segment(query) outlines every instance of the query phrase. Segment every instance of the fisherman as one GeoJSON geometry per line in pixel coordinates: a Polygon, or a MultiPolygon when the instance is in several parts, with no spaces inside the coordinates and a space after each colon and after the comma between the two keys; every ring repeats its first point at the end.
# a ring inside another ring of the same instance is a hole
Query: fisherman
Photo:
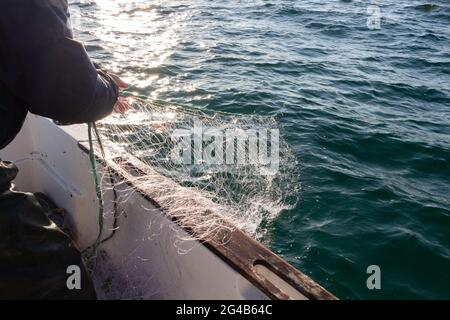
{"type": "MultiPolygon", "coordinates": [[[[119,98],[119,90],[128,87],[120,78],[101,69],[92,63],[82,45],[73,40],[69,22],[68,5],[66,0],[2,0],[0,4],[0,149],[6,147],[18,133],[28,112],[53,119],[59,122],[69,124],[93,122],[109,115],[112,111],[125,112],[130,107],[126,100],[119,98]]],[[[12,183],[18,173],[17,167],[12,163],[0,160],[0,299],[96,299],[93,285],[83,264],[80,253],[71,239],[48,218],[45,209],[34,195],[17,191],[12,183]],[[66,273],[70,266],[78,266],[81,271],[81,290],[69,289],[66,282],[70,274],[66,273]]]]}

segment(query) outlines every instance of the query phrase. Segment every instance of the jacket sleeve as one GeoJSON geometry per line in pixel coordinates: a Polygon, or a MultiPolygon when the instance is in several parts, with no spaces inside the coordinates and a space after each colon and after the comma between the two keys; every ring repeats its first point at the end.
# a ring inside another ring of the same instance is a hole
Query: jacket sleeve
{"type": "Polygon", "coordinates": [[[28,26],[23,26],[24,30],[19,30],[24,46],[18,50],[18,57],[22,70],[22,76],[21,95],[28,106],[30,112],[66,123],[80,123],[96,121],[110,114],[118,96],[118,87],[106,72],[98,72],[88,56],[82,44],[73,40],[68,25],[67,2],[63,0],[32,0],[32,10],[30,14],[28,26]]]}

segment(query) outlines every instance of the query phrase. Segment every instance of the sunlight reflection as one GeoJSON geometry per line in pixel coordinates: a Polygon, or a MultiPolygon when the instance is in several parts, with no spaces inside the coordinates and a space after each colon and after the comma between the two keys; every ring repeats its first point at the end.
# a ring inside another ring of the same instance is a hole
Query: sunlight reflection
{"type": "Polygon", "coordinates": [[[157,0],[150,4],[144,0],[96,0],[89,3],[95,6],[93,10],[85,14],[95,22],[96,27],[89,29],[90,34],[101,43],[101,47],[112,54],[112,61],[106,66],[116,72],[126,66],[130,71],[123,75],[125,79],[133,80],[134,85],[140,88],[149,87],[157,78],[154,74],[158,69],[174,52],[181,39],[180,32],[184,25],[190,18],[188,14],[164,10],[157,0]]]}

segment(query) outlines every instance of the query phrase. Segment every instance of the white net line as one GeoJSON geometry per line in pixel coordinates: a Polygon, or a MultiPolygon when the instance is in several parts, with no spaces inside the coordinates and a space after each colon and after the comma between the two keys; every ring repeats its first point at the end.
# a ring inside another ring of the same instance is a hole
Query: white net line
{"type": "MultiPolygon", "coordinates": [[[[193,132],[196,125],[200,124],[204,136],[208,130],[226,134],[232,132],[239,138],[242,134],[264,130],[275,133],[279,132],[278,124],[275,118],[255,115],[239,115],[215,112],[211,113],[195,109],[152,102],[135,98],[133,102],[133,111],[124,115],[112,115],[98,124],[103,138],[111,141],[137,158],[170,181],[146,176],[134,177],[138,184],[152,190],[160,202],[165,202],[172,212],[178,216],[183,215],[187,219],[193,218],[198,226],[198,208],[208,208],[222,215],[240,228],[257,238],[261,237],[265,232],[260,227],[270,222],[284,210],[290,209],[297,204],[299,193],[299,175],[297,158],[283,137],[279,137],[276,170],[268,175],[265,171],[270,170],[270,163],[251,162],[251,158],[259,159],[266,150],[259,150],[256,156],[248,143],[242,147],[245,159],[238,164],[239,149],[235,149],[235,159],[227,164],[225,158],[220,164],[210,163],[205,158],[206,141],[200,148],[191,147],[190,164],[174,161],[173,153],[179,140],[174,139],[176,131],[193,132]],[[192,201],[192,190],[201,195],[192,201]],[[171,181],[183,187],[174,186],[171,181]],[[172,192],[177,187],[177,193],[172,192]]],[[[204,228],[218,228],[219,224],[203,219],[204,228]]],[[[235,148],[239,147],[236,139],[235,148]]]]}
{"type": "MultiPolygon", "coordinates": [[[[121,218],[131,213],[129,201],[141,190],[156,202],[168,217],[175,218],[179,225],[192,231],[199,240],[212,241],[218,245],[225,244],[234,228],[240,228],[258,240],[265,234],[265,228],[284,210],[289,210],[298,203],[300,188],[297,158],[281,134],[278,138],[276,171],[271,171],[270,161],[250,161],[251,157],[259,159],[259,150],[251,149],[249,141],[241,147],[246,161],[238,161],[238,144],[236,139],[235,158],[231,163],[211,164],[204,156],[204,150],[208,143],[203,141],[198,149],[189,144],[193,149],[190,155],[191,163],[181,163],[174,158],[174,151],[179,143],[177,131],[189,132],[200,123],[203,131],[225,132],[230,131],[240,138],[244,132],[272,131],[278,133],[280,129],[274,117],[220,113],[170,105],[134,98],[133,110],[124,115],[112,115],[97,124],[109,158],[107,162],[111,162],[128,173],[127,181],[116,181],[114,187],[118,191],[115,211],[109,197],[105,202],[105,219],[111,221],[113,213],[119,217],[118,229],[124,228],[128,220],[121,218]]],[[[165,224],[154,215],[141,212],[152,210],[151,205],[140,204],[140,208],[143,227],[139,234],[131,235],[133,245],[123,250],[123,257],[109,257],[116,249],[108,242],[100,247],[98,255],[90,261],[89,266],[99,297],[105,299],[146,299],[164,296],[164,292],[159,292],[158,279],[146,273],[146,264],[151,264],[162,257],[149,257],[145,249],[148,241],[154,242],[155,238],[165,239],[161,244],[175,248],[178,254],[186,254],[199,243],[187,233],[181,232],[171,223],[165,224]]],[[[104,195],[110,193],[112,186],[108,170],[103,170],[102,187],[104,195]]],[[[109,223],[104,234],[112,231],[109,223]]]]}

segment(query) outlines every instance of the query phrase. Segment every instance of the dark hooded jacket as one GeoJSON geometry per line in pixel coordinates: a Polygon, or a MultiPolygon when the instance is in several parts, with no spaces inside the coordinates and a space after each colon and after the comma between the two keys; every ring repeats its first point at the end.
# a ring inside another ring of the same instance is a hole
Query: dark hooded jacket
{"type": "Polygon", "coordinates": [[[95,121],[109,115],[118,97],[118,87],[106,73],[97,70],[81,44],[72,39],[69,23],[67,0],[1,0],[0,5],[0,150],[10,143],[19,131],[28,112],[53,119],[65,123],[82,123],[95,121]]]}
{"type": "MultiPolygon", "coordinates": [[[[0,150],[10,143],[18,133],[28,112],[47,117],[66,123],[77,123],[92,122],[109,115],[118,97],[118,88],[107,73],[98,70],[90,60],[83,46],[72,39],[68,19],[67,2],[63,0],[0,0],[0,150]]],[[[15,191],[11,181],[16,177],[18,170],[14,164],[0,160],[0,299],[96,299],[95,291],[79,252],[70,238],[59,229],[47,216],[47,211],[33,194],[15,191]],[[66,283],[68,266],[78,266],[81,271],[81,290],[70,290],[66,283]]]]}

